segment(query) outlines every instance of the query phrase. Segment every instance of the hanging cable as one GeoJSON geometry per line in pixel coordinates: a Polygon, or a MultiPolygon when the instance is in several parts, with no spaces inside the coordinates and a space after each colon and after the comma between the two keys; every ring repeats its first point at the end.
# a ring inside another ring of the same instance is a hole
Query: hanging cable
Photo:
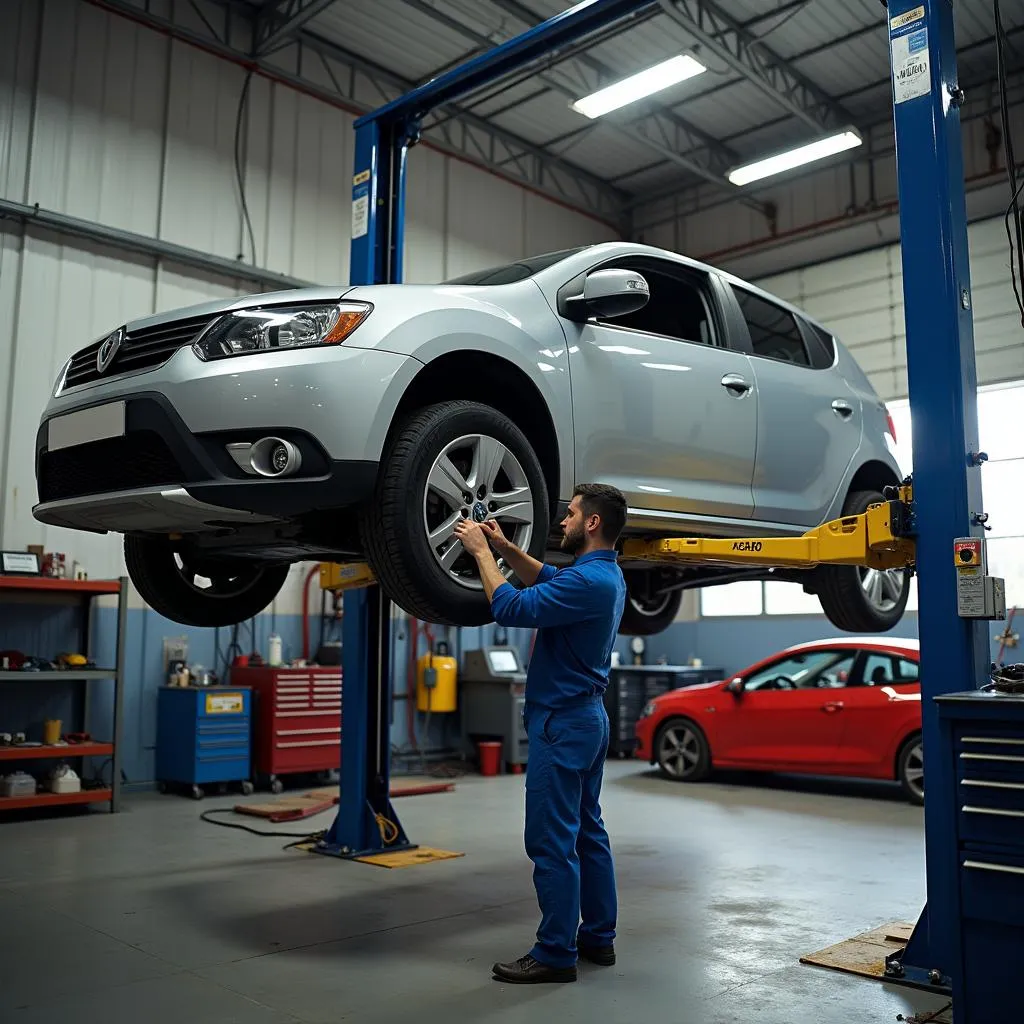
{"type": "Polygon", "coordinates": [[[999,0],[994,0],[993,10],[995,25],[997,76],[1004,155],[1011,196],[1004,219],[1004,224],[1010,251],[1010,269],[1012,286],[1021,317],[1021,323],[1024,327],[1024,302],[1016,275],[1021,274],[1021,286],[1024,286],[1024,237],[1022,230],[1020,198],[1024,185],[1024,175],[1018,183],[1010,120],[1007,90],[1007,74],[1004,48],[1007,43],[1007,36],[1003,25],[999,0]]]}
{"type": "MultiPolygon", "coordinates": [[[[242,126],[247,107],[249,91],[255,68],[250,67],[246,73],[238,103],[234,136],[234,163],[239,196],[244,222],[250,241],[252,266],[257,264],[257,255],[255,238],[246,195],[242,162],[242,126]]],[[[242,259],[244,255],[240,253],[238,259],[242,259]]]]}

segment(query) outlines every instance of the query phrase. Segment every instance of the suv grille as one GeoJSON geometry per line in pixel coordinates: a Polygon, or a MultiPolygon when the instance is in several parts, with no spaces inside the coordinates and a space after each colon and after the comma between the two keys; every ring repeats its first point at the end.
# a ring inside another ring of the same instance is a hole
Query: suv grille
{"type": "Polygon", "coordinates": [[[186,475],[174,454],[160,435],[151,430],[138,430],[117,438],[106,439],[51,452],[41,452],[38,470],[39,501],[46,502],[105,492],[182,483],[186,475]]]}
{"type": "Polygon", "coordinates": [[[119,350],[112,363],[102,375],[98,371],[95,362],[103,338],[74,355],[65,377],[64,389],[111,378],[125,374],[153,368],[162,364],[180,348],[191,343],[200,332],[215,317],[207,315],[141,329],[126,335],[119,350]]]}

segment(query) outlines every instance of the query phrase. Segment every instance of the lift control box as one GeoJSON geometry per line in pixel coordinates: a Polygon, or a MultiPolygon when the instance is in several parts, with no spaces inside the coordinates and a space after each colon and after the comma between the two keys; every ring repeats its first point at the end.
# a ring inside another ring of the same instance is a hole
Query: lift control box
{"type": "Polygon", "coordinates": [[[1006,613],[1004,579],[987,575],[987,556],[983,538],[962,537],[956,539],[953,546],[955,571],[957,576],[957,601],[958,617],[965,618],[1000,620],[1005,619],[1006,613]]]}

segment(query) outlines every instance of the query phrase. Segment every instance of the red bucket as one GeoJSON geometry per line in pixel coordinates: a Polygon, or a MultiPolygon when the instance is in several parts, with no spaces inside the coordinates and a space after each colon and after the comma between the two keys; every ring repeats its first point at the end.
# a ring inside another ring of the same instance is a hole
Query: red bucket
{"type": "Polygon", "coordinates": [[[495,776],[500,774],[503,743],[498,741],[479,741],[478,746],[480,770],[480,774],[484,776],[495,776]]]}

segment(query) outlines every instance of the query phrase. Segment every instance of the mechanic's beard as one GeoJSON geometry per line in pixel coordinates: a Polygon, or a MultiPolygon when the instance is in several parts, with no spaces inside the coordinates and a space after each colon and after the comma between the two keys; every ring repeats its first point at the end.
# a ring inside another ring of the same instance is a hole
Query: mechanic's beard
{"type": "Polygon", "coordinates": [[[581,526],[570,531],[565,531],[560,545],[561,549],[573,555],[577,555],[584,545],[585,541],[585,533],[581,526]]]}

